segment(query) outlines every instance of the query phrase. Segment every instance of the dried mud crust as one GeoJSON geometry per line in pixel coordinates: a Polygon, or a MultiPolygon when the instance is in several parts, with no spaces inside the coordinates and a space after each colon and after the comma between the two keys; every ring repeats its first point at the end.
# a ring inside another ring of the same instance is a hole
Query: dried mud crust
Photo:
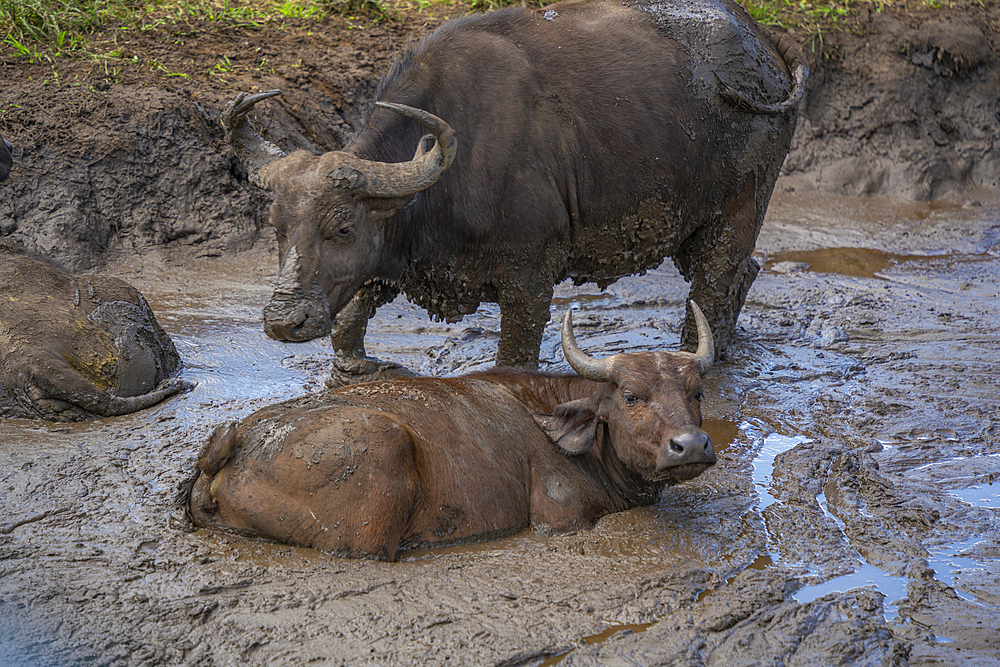
{"type": "MultiPolygon", "coordinates": [[[[117,50],[120,58],[60,59],[44,64],[6,56],[0,64],[0,132],[15,144],[12,179],[0,189],[0,234],[49,255],[75,270],[94,268],[123,255],[151,253],[182,257],[210,257],[242,251],[273,236],[266,224],[267,195],[252,188],[224,141],[218,120],[221,107],[240,91],[282,89],[284,94],[261,105],[255,114],[266,138],[288,151],[300,148],[316,151],[338,149],[351,137],[393,55],[448,17],[436,11],[412,11],[397,22],[377,24],[334,17],[317,24],[224,28],[200,23],[148,32],[109,30],[115,41],[96,39],[94,52],[117,50]]],[[[892,195],[921,201],[949,197],[964,200],[1000,186],[1000,158],[995,138],[1000,135],[1000,66],[997,56],[1000,5],[992,0],[931,11],[920,3],[886,6],[881,14],[863,6],[839,22],[843,30],[824,33],[821,39],[790,29],[789,37],[801,44],[812,72],[779,191],[825,191],[851,195],[892,195]]],[[[446,10],[458,15],[465,7],[455,4],[446,10]]]]}
{"type": "Polygon", "coordinates": [[[792,147],[784,166],[785,191],[815,189],[852,196],[887,195],[910,200],[928,201],[948,197],[961,200],[976,196],[976,190],[996,191],[1000,186],[1000,148],[996,140],[1000,126],[1000,65],[998,61],[1000,6],[993,2],[935,11],[912,3],[879,13],[865,7],[843,23],[851,29],[824,36],[820,46],[814,37],[803,44],[812,70],[792,147]]]}

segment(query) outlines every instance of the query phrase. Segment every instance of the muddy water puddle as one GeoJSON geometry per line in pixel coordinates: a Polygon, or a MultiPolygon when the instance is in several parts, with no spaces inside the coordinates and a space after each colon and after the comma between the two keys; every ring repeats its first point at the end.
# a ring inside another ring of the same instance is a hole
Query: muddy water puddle
{"type": "MultiPolygon", "coordinates": [[[[862,561],[855,572],[818,584],[805,586],[794,593],[794,599],[801,603],[811,602],[823,596],[856,588],[869,588],[884,594],[883,611],[887,620],[899,620],[898,606],[907,600],[907,590],[908,578],[892,576],[880,569],[862,561]]],[[[935,573],[935,578],[949,586],[960,599],[977,604],[981,602],[976,596],[975,588],[964,585],[962,577],[985,569],[982,560],[962,555],[966,551],[975,547],[983,542],[983,537],[976,536],[935,550],[927,555],[926,562],[935,573]]]]}
{"type": "Polygon", "coordinates": [[[974,264],[978,262],[989,262],[995,260],[992,254],[952,256],[947,254],[939,255],[901,255],[868,248],[844,247],[835,247],[779,253],[767,259],[762,268],[779,273],[791,273],[801,271],[836,274],[861,278],[874,278],[891,279],[903,264],[914,264],[917,269],[923,272],[939,270],[943,266],[955,263],[974,264]]]}
{"type": "Polygon", "coordinates": [[[817,249],[782,253],[768,259],[764,266],[765,269],[783,273],[799,270],[806,270],[821,273],[833,273],[858,277],[874,278],[891,267],[911,261],[941,260],[941,256],[928,258],[913,256],[895,255],[867,248],[821,248],[817,249]]]}
{"type": "Polygon", "coordinates": [[[975,506],[995,509],[1000,508],[1000,484],[988,483],[981,485],[971,486],[963,489],[951,490],[947,493],[960,499],[966,503],[975,506]]]}
{"type": "MultiPolygon", "coordinates": [[[[983,644],[947,623],[948,606],[932,601],[916,613],[904,573],[922,558],[972,619],[990,620],[1000,591],[985,563],[997,553],[1000,447],[995,423],[996,379],[1000,374],[998,222],[944,206],[904,211],[873,208],[854,222],[837,207],[816,210],[780,201],[759,245],[761,257],[808,265],[807,270],[761,272],[741,316],[739,341],[706,378],[705,422],[719,453],[719,464],[694,481],[667,488],[657,504],[606,517],[592,530],[563,536],[525,529],[499,540],[410,552],[397,564],[339,561],[315,552],[228,533],[189,530],[177,501],[207,437],[219,422],[242,418],[259,407],[323,388],[332,355],[326,340],[290,345],[268,340],[261,330],[259,313],[270,295],[277,261],[267,255],[188,268],[145,266],[121,273],[143,291],[184,358],[184,376],[199,383],[194,390],[136,415],[69,425],[0,421],[0,496],[9,514],[0,523],[0,598],[18,612],[0,619],[0,632],[59,656],[97,657],[132,640],[170,664],[173,647],[255,665],[331,659],[346,663],[434,662],[444,654],[466,665],[574,659],[658,632],[656,621],[682,609],[708,609],[751,575],[790,577],[800,586],[790,601],[807,606],[861,586],[879,590],[885,619],[917,624],[965,651],[983,644]]],[[[542,347],[542,368],[568,370],[558,346],[563,311],[575,307],[580,346],[599,357],[630,349],[676,349],[687,285],[669,263],[607,287],[558,285],[542,347]]],[[[448,375],[490,366],[499,334],[499,311],[489,303],[458,324],[436,323],[401,297],[379,311],[369,329],[368,352],[425,374],[448,375]]],[[[738,588],[748,606],[765,610],[753,588],[738,588]]]]}
{"type": "MultiPolygon", "coordinates": [[[[884,595],[883,610],[887,620],[899,619],[897,606],[907,599],[907,576],[895,576],[866,561],[856,550],[852,550],[854,572],[837,576],[817,584],[805,585],[793,594],[798,603],[808,603],[824,596],[857,588],[869,588],[884,595]]],[[[1000,462],[1000,454],[990,454],[984,457],[959,457],[918,467],[914,472],[933,478],[932,468],[940,474],[942,469],[973,471],[974,478],[985,478],[987,482],[946,490],[947,494],[973,506],[996,509],[1000,506],[1000,485],[992,482],[1000,477],[996,467],[1000,462]]],[[[810,438],[801,435],[789,436],[773,432],[761,437],[761,431],[767,427],[761,421],[743,423],[739,426],[749,438],[761,441],[753,464],[753,479],[759,498],[757,509],[761,512],[779,501],[771,491],[776,458],[800,444],[810,442],[810,438]]],[[[954,589],[959,598],[978,603],[974,588],[963,587],[959,576],[983,570],[983,561],[962,554],[984,543],[984,536],[976,535],[953,543],[929,548],[926,554],[927,565],[936,572],[936,578],[954,589]]],[[[763,552],[749,568],[783,565],[783,559],[773,551],[782,542],[782,536],[773,532],[765,519],[768,535],[768,552],[763,552]]],[[[820,493],[816,498],[824,514],[846,538],[847,526],[828,505],[824,494],[820,493]]],[[[957,443],[958,436],[951,429],[938,429],[934,431],[918,429],[918,435],[924,434],[928,440],[945,439],[957,443]]],[[[964,483],[961,478],[948,477],[949,485],[964,483]]]]}

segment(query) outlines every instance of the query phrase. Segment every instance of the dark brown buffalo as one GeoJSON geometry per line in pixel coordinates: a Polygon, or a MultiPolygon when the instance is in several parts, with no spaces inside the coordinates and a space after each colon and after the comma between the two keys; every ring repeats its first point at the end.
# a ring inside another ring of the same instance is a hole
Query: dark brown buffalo
{"type": "Polygon", "coordinates": [[[655,501],[663,486],[696,477],[717,460],[710,438],[700,427],[701,375],[712,366],[714,345],[707,321],[692,301],[701,339],[697,352],[622,352],[601,361],[587,356],[576,346],[568,313],[563,325],[563,351],[578,375],[553,375],[525,369],[502,368],[451,378],[397,378],[346,387],[264,408],[242,421],[217,428],[202,454],[189,501],[194,524],[235,529],[326,551],[337,556],[395,560],[399,549],[500,536],[531,522],[561,531],[591,527],[600,516],[655,501]]]}
{"type": "Polygon", "coordinates": [[[0,239],[0,418],[34,418],[58,421],[73,421],[130,413],[153,405],[178,392],[193,386],[189,383],[172,377],[180,367],[179,357],[169,336],[162,330],[142,295],[125,281],[108,277],[75,275],[9,241],[0,239]]]}
{"type": "MultiPolygon", "coordinates": [[[[435,317],[455,322],[485,301],[498,303],[502,318],[497,363],[535,366],[554,285],[566,278],[605,285],[673,258],[712,325],[718,353],[730,342],[741,307],[758,267],[751,255],[780,168],[789,147],[806,70],[789,41],[772,42],[742,8],[729,0],[587,0],[549,5],[542,9],[510,8],[447,22],[397,61],[378,87],[377,102],[357,136],[341,150],[317,155],[302,150],[288,155],[258,136],[245,118],[254,104],[280,91],[240,96],[223,111],[223,126],[252,183],[274,192],[271,219],[279,243],[280,278],[264,314],[266,332],[278,340],[301,341],[327,334],[336,316],[333,342],[339,358],[363,360],[365,328],[375,309],[401,291],[435,317]]],[[[693,350],[697,339],[692,319],[686,319],[682,349],[693,350]]]]}

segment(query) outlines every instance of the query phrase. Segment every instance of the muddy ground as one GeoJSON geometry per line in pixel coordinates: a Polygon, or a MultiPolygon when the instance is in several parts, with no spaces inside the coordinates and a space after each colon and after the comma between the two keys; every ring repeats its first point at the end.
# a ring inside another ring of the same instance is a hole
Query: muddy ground
{"type": "MultiPolygon", "coordinates": [[[[124,45],[123,59],[37,64],[7,56],[0,70],[0,131],[16,145],[12,180],[0,187],[0,232],[72,266],[117,275],[140,287],[176,343],[196,390],[136,415],[72,425],[0,420],[0,665],[200,664],[789,665],[1000,665],[1000,448],[996,380],[1000,373],[1000,265],[998,5],[987,3],[948,10],[856,14],[848,32],[824,35],[822,47],[798,34],[814,67],[799,129],[757,248],[762,270],[739,322],[739,341],[707,378],[705,410],[721,461],[703,477],[667,490],[656,505],[606,517],[593,531],[551,536],[529,530],[495,542],[411,553],[395,564],[332,559],[318,552],[191,528],[178,498],[207,436],[218,423],[323,386],[332,355],[325,340],[288,346],[264,338],[259,319],[277,270],[273,240],[261,216],[266,204],[222,145],[217,109],[238,90],[279,87],[287,93],[259,115],[270,139],[287,147],[336,148],[346,140],[391,53],[441,18],[415,12],[402,24],[327,21],[325,30],[271,27],[145,33],[124,45]]],[[[686,286],[669,264],[607,288],[559,286],[552,313],[580,304],[579,341],[588,352],[676,346],[686,286]]],[[[489,365],[499,333],[499,312],[490,304],[455,326],[433,322],[401,298],[382,310],[369,329],[369,352],[429,374],[450,374],[489,365]]],[[[543,340],[542,367],[564,370],[554,318],[543,340]]]]}

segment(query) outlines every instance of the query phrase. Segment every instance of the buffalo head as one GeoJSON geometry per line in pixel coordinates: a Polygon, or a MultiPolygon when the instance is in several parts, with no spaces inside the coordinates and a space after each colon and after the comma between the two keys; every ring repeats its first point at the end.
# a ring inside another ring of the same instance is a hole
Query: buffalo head
{"type": "Polygon", "coordinates": [[[710,437],[701,427],[700,401],[702,394],[701,378],[714,363],[714,341],[709,325],[700,308],[692,300],[691,307],[697,324],[699,343],[696,353],[680,352],[619,353],[604,359],[595,359],[580,351],[573,334],[571,313],[567,312],[562,329],[562,348],[569,364],[583,377],[603,383],[593,395],[559,405],[552,416],[536,416],[537,421],[559,447],[569,455],[587,452],[598,439],[606,436],[626,467],[651,482],[659,481],[678,482],[694,478],[715,462],[716,457],[710,437]]]}
{"type": "Polygon", "coordinates": [[[378,102],[376,106],[388,109],[416,121],[431,133],[419,141],[413,159],[399,164],[365,160],[347,150],[318,155],[302,150],[288,155],[256,134],[245,117],[256,102],[280,94],[277,90],[250,96],[241,94],[223,110],[222,120],[230,145],[247,170],[251,183],[275,193],[270,220],[276,231],[279,248],[280,272],[275,292],[264,310],[265,331],[272,339],[303,342],[330,333],[334,316],[348,303],[358,289],[372,277],[385,239],[384,224],[417,193],[435,183],[455,158],[456,144],[453,130],[440,118],[409,106],[378,102]],[[426,151],[424,147],[431,136],[434,146],[426,151]]]}

